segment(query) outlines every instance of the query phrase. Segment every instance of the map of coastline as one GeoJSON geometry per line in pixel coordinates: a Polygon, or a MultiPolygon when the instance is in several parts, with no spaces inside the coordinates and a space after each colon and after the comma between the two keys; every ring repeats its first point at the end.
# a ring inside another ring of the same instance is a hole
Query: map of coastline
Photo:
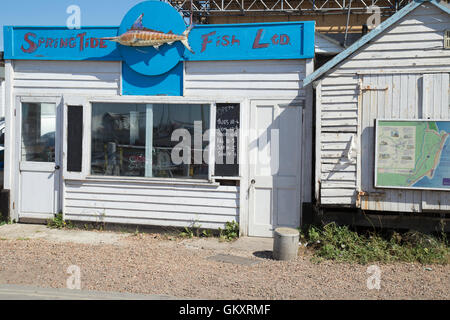
{"type": "Polygon", "coordinates": [[[421,189],[425,188],[446,189],[450,190],[450,121],[379,121],[377,130],[376,179],[376,186],[417,188],[421,189]]]}

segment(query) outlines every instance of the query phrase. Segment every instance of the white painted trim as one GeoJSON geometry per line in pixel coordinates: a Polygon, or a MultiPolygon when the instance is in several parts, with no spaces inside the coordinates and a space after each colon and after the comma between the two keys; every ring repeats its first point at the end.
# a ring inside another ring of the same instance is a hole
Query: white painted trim
{"type": "Polygon", "coordinates": [[[85,179],[90,175],[91,171],[91,131],[92,109],[92,103],[88,101],[84,110],[83,116],[84,120],[83,133],[83,150],[86,150],[87,156],[82,156],[82,178],[85,179]]]}
{"type": "Polygon", "coordinates": [[[29,213],[28,211],[27,213],[23,213],[20,218],[23,219],[31,219],[46,220],[54,218],[54,215],[52,214],[34,213],[29,213]]]}
{"type": "Polygon", "coordinates": [[[149,103],[158,104],[176,104],[180,103],[185,104],[193,103],[204,104],[210,104],[215,103],[217,99],[195,98],[191,97],[175,96],[106,96],[104,97],[92,97],[88,98],[90,103],[122,103],[145,104],[149,103]]]}
{"type": "Polygon", "coordinates": [[[362,162],[361,164],[362,156],[362,130],[363,112],[364,100],[363,102],[364,97],[362,88],[363,86],[363,77],[360,76],[358,80],[358,88],[357,113],[358,118],[357,123],[356,137],[357,141],[357,154],[356,177],[356,191],[361,193],[362,189],[362,162]]]}
{"type": "Polygon", "coordinates": [[[321,166],[321,111],[322,105],[321,101],[322,97],[321,98],[322,86],[322,80],[319,80],[316,87],[316,103],[315,118],[316,118],[315,122],[316,126],[315,133],[315,175],[314,179],[315,179],[314,183],[315,187],[315,200],[318,202],[320,199],[320,188],[321,166]]]}
{"type": "Polygon", "coordinates": [[[10,198],[14,200],[11,205],[11,210],[13,210],[14,220],[17,221],[19,220],[19,214],[20,192],[20,167],[19,163],[20,159],[20,152],[17,156],[18,149],[19,151],[21,146],[20,131],[20,117],[20,105],[21,107],[20,97],[15,96],[14,103],[14,117],[12,122],[9,127],[13,129],[15,139],[11,147],[11,153],[16,155],[15,160],[11,163],[11,167],[13,170],[12,174],[14,178],[14,183],[10,191],[11,193],[10,198]]]}
{"type": "Polygon", "coordinates": [[[213,177],[215,173],[215,144],[216,136],[215,132],[216,128],[216,104],[214,103],[210,105],[210,121],[209,142],[208,153],[209,151],[208,160],[208,181],[212,182],[213,181],[213,177]]]}
{"type": "Polygon", "coordinates": [[[14,68],[12,60],[5,60],[5,94],[4,98],[5,104],[4,106],[5,110],[5,153],[4,157],[5,165],[3,175],[3,189],[10,189],[9,206],[10,209],[8,215],[12,220],[17,220],[17,217],[14,204],[16,191],[14,185],[15,170],[16,166],[12,157],[15,146],[14,140],[15,136],[14,129],[15,126],[14,121],[15,118],[14,113],[15,108],[14,87],[13,83],[14,79],[14,68]]]}
{"type": "Polygon", "coordinates": [[[239,197],[240,201],[239,212],[239,227],[241,236],[248,236],[249,230],[248,192],[249,173],[248,170],[249,157],[248,152],[249,136],[248,138],[250,115],[250,99],[245,99],[240,105],[240,116],[239,151],[239,174],[241,178],[240,181],[239,197]]]}
{"type": "Polygon", "coordinates": [[[19,96],[21,104],[22,103],[50,103],[59,104],[59,101],[60,103],[62,97],[53,95],[51,96],[34,96],[36,95],[31,96],[21,95],[19,96]]]}
{"type": "MultiPolygon", "coordinates": [[[[145,142],[146,146],[151,146],[153,147],[153,104],[146,104],[146,113],[145,117],[146,119],[145,142]]],[[[153,148],[145,147],[145,176],[146,178],[153,177],[153,165],[152,152],[153,148]]],[[[91,140],[92,138],[92,131],[91,133],[91,140]]]]}
{"type": "Polygon", "coordinates": [[[215,181],[216,179],[219,180],[226,180],[237,181],[241,180],[242,177],[240,176],[212,176],[212,177],[215,181]]]}
{"type": "Polygon", "coordinates": [[[166,184],[181,185],[212,186],[219,186],[219,183],[211,182],[207,180],[192,179],[170,178],[162,178],[152,177],[154,178],[146,177],[137,177],[115,176],[100,176],[90,175],[82,179],[69,179],[72,180],[77,180],[87,182],[93,181],[98,182],[129,182],[147,184],[166,184]]]}
{"type": "MultiPolygon", "coordinates": [[[[313,119],[312,115],[313,105],[313,90],[312,86],[305,87],[306,95],[304,105],[302,119],[302,127],[303,131],[301,148],[300,150],[302,159],[301,164],[302,175],[301,180],[301,205],[305,202],[307,203],[312,201],[312,192],[311,188],[312,182],[312,161],[313,141],[312,134],[313,124],[312,126],[313,119]]],[[[305,65],[306,76],[314,72],[314,59],[307,59],[305,65]]],[[[302,215],[300,218],[300,225],[302,225],[302,215]]]]}

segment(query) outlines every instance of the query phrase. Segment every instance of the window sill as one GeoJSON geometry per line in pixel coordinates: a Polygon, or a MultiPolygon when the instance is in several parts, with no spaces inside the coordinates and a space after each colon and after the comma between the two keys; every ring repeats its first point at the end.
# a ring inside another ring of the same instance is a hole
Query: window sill
{"type": "Polygon", "coordinates": [[[76,179],[79,180],[89,181],[108,182],[135,182],[145,184],[159,184],[188,185],[192,185],[215,186],[220,186],[220,184],[216,182],[212,182],[207,180],[201,179],[190,179],[174,178],[170,178],[132,177],[105,176],[100,176],[90,175],[83,179],[76,179]]]}
{"type": "Polygon", "coordinates": [[[227,180],[240,181],[242,177],[240,176],[213,176],[212,178],[215,180],[227,180]]]}

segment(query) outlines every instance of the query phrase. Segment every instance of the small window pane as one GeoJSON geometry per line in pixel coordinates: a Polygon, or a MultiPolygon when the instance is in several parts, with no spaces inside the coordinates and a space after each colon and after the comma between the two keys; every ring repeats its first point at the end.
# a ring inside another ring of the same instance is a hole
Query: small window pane
{"type": "Polygon", "coordinates": [[[43,162],[55,162],[55,141],[56,119],[56,105],[48,103],[22,103],[22,150],[21,159],[22,161],[43,162]]]}

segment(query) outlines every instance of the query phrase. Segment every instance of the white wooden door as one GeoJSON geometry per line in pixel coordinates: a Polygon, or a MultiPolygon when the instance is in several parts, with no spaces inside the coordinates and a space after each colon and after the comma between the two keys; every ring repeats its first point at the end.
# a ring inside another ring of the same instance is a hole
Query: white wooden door
{"type": "Polygon", "coordinates": [[[61,126],[60,107],[58,99],[46,98],[41,99],[31,98],[22,98],[16,108],[18,140],[16,145],[18,158],[19,177],[18,196],[18,210],[19,220],[24,218],[45,219],[52,218],[60,209],[60,160],[60,135],[61,126]]]}
{"type": "Polygon", "coordinates": [[[252,101],[250,116],[249,163],[249,236],[273,237],[273,229],[281,226],[296,228],[300,225],[301,209],[301,193],[300,184],[301,172],[302,108],[300,104],[287,101],[252,101]]]}

